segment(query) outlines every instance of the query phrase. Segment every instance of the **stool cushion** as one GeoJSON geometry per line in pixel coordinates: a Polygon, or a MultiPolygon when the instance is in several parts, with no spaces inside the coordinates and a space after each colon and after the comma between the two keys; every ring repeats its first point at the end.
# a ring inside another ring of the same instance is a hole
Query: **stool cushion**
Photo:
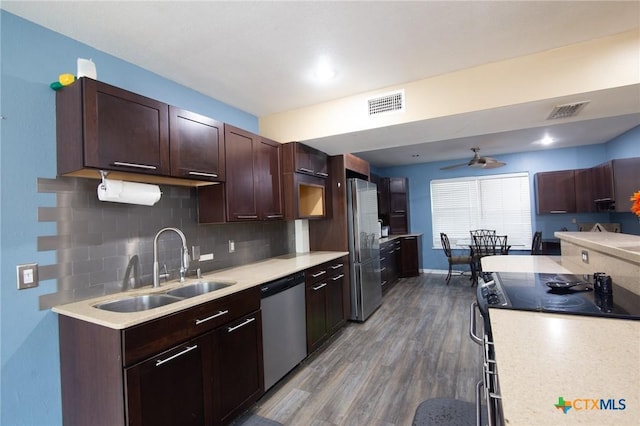
{"type": "Polygon", "coordinates": [[[414,417],[412,426],[468,426],[476,424],[476,419],[475,404],[470,402],[453,399],[439,398],[425,400],[417,407],[414,417]]]}

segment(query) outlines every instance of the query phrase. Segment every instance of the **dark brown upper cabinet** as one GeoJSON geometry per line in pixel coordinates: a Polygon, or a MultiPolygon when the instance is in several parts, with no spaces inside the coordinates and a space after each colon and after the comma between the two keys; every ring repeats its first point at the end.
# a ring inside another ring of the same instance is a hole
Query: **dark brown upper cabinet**
{"type": "Polygon", "coordinates": [[[378,212],[379,218],[385,226],[390,226],[389,230],[390,234],[404,234],[408,232],[408,199],[407,195],[408,181],[406,177],[384,177],[378,179],[378,212]]]}
{"type": "Polygon", "coordinates": [[[284,173],[294,172],[301,173],[326,179],[328,176],[328,168],[327,164],[328,156],[323,152],[299,142],[292,142],[283,145],[283,157],[284,173]]]}
{"type": "Polygon", "coordinates": [[[299,219],[313,219],[326,217],[326,188],[329,175],[328,170],[328,156],[321,151],[298,142],[291,142],[282,145],[282,156],[285,216],[288,220],[299,219]]]}
{"type": "Polygon", "coordinates": [[[56,92],[57,142],[58,175],[99,178],[99,170],[108,171],[111,178],[145,182],[192,186],[206,185],[225,180],[224,147],[223,123],[95,80],[84,77],[56,92]]]}
{"type": "Polygon", "coordinates": [[[223,123],[211,118],[175,107],[169,106],[170,148],[170,163],[171,175],[177,177],[218,182],[225,180],[225,147],[223,123]]]}
{"type": "Polygon", "coordinates": [[[81,78],[77,82],[58,91],[56,95],[58,173],[62,175],[84,175],[91,169],[112,170],[144,174],[169,175],[169,134],[168,105],[92,79],[81,78]]]}
{"type": "Polygon", "coordinates": [[[544,172],[535,174],[536,191],[538,204],[537,209],[538,214],[559,213],[576,213],[576,206],[575,175],[574,170],[563,170],[565,171],[544,172]]]}
{"type": "Polygon", "coordinates": [[[200,223],[233,222],[265,220],[280,220],[284,218],[283,209],[281,162],[280,144],[239,128],[224,124],[225,146],[226,180],[224,185],[215,185],[198,188],[198,219],[200,223]]]}
{"type": "Polygon", "coordinates": [[[615,159],[590,168],[539,173],[535,174],[536,186],[536,196],[538,204],[538,214],[559,213],[618,212],[629,212],[631,205],[630,197],[640,186],[640,157],[615,159]]]}

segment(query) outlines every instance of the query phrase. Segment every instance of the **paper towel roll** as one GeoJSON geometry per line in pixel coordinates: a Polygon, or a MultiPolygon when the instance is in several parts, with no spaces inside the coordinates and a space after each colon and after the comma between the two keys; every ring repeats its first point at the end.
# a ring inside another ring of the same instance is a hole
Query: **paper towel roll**
{"type": "Polygon", "coordinates": [[[156,185],[122,181],[118,180],[103,179],[102,183],[98,185],[97,191],[98,199],[103,201],[151,206],[160,200],[161,196],[160,188],[156,185]]]}

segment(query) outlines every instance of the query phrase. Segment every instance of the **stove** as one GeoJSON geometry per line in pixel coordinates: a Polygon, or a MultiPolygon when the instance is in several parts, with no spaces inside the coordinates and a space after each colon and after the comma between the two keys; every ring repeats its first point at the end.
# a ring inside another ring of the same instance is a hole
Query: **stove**
{"type": "Polygon", "coordinates": [[[640,319],[640,296],[635,294],[608,280],[609,292],[605,295],[601,292],[593,275],[578,275],[543,273],[526,273],[500,272],[498,273],[483,273],[478,284],[477,296],[479,308],[483,314],[488,314],[488,308],[508,309],[570,314],[599,316],[630,319],[640,319]]]}

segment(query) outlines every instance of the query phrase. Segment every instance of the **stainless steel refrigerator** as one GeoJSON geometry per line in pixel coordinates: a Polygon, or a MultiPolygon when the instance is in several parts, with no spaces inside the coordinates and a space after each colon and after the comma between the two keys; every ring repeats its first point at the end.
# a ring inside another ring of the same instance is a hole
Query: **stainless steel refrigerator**
{"type": "Polygon", "coordinates": [[[382,298],[379,253],[379,234],[377,200],[377,188],[375,184],[359,179],[347,179],[347,214],[349,247],[351,266],[351,320],[364,322],[381,304],[382,298]]]}

